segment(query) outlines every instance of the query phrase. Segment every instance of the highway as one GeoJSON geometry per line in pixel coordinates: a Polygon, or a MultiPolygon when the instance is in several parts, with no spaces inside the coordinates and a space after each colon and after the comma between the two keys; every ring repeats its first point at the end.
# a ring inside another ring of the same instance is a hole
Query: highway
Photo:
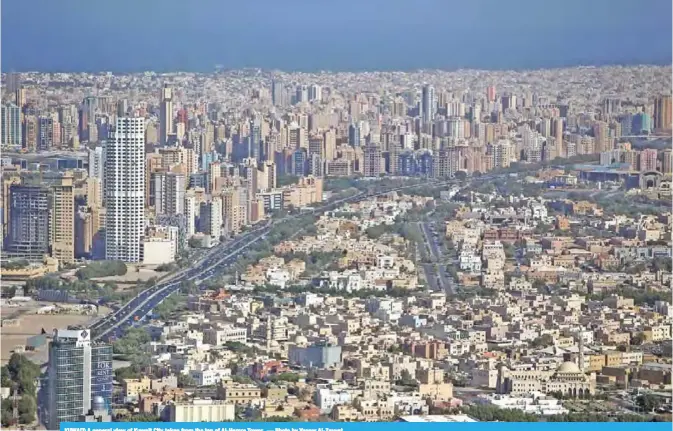
{"type": "Polygon", "coordinates": [[[430,252],[433,258],[434,264],[424,264],[424,268],[426,273],[426,277],[435,281],[428,281],[432,288],[437,291],[443,291],[449,294],[455,293],[451,275],[446,271],[445,253],[436,233],[432,231],[430,222],[418,222],[419,231],[423,234],[425,245],[430,252]]]}
{"type": "MultiPolygon", "coordinates": [[[[199,284],[215,275],[218,267],[231,264],[251,245],[264,238],[275,224],[286,222],[287,218],[282,219],[269,220],[261,226],[255,228],[228,242],[219,245],[210,250],[204,257],[189,268],[178,272],[168,281],[157,285],[142,292],[121,307],[115,312],[101,319],[90,326],[94,340],[108,340],[121,337],[126,329],[132,327],[139,321],[143,319],[158,305],[169,296],[177,291],[183,281],[192,281],[199,284]]],[[[428,185],[437,186],[447,185],[458,182],[458,180],[445,180],[398,187],[376,193],[362,192],[350,197],[342,198],[313,209],[311,213],[316,214],[331,210],[343,204],[384,195],[391,192],[399,191],[428,185]]],[[[295,218],[300,216],[289,216],[295,218]]]]}

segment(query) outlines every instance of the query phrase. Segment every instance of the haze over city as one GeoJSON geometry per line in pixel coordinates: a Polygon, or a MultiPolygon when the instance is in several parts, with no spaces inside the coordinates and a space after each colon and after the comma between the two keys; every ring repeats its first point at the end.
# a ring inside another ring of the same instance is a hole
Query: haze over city
{"type": "Polygon", "coordinates": [[[346,0],[335,2],[292,0],[223,1],[213,0],[180,1],[176,0],[116,0],[114,4],[75,0],[47,2],[36,0],[3,0],[2,5],[2,67],[4,71],[110,71],[114,72],[163,71],[212,71],[217,64],[227,68],[258,68],[308,71],[405,70],[426,68],[519,69],[611,64],[666,64],[671,62],[671,2],[666,0],[593,0],[547,1],[525,0],[506,1],[490,0],[421,0],[410,2],[395,0],[346,0]]]}

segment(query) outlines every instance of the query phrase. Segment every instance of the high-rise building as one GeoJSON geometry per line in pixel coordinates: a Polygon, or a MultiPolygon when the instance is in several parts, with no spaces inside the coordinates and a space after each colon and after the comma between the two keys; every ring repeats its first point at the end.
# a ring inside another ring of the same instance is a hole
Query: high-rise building
{"type": "Polygon", "coordinates": [[[631,133],[639,135],[642,134],[649,134],[653,128],[651,115],[643,112],[638,112],[633,118],[631,129],[631,133]]]}
{"type": "Polygon", "coordinates": [[[9,255],[23,258],[34,261],[42,261],[49,251],[49,243],[50,239],[49,230],[50,223],[49,216],[49,191],[47,187],[42,185],[28,185],[12,184],[9,189],[9,230],[7,238],[7,251],[9,255]]]}
{"type": "Polygon", "coordinates": [[[24,123],[22,129],[22,140],[23,138],[22,147],[30,152],[34,152],[37,148],[38,136],[38,122],[37,118],[33,115],[26,115],[24,118],[24,123]]]}
{"type": "Polygon", "coordinates": [[[128,103],[128,99],[121,99],[117,101],[116,108],[116,113],[117,117],[124,117],[128,115],[129,107],[128,103]]]}
{"type": "Polygon", "coordinates": [[[6,75],[6,91],[9,93],[17,91],[21,86],[21,77],[18,73],[14,72],[11,72],[6,75]]]}
{"type": "Polygon", "coordinates": [[[640,152],[640,171],[644,172],[657,171],[657,165],[658,151],[655,149],[645,149],[640,152]]]}
{"type": "Polygon", "coordinates": [[[362,142],[361,129],[359,124],[352,123],[349,127],[348,143],[354,147],[360,147],[362,142]]]}
{"type": "Polygon", "coordinates": [[[491,148],[493,160],[493,168],[505,168],[509,167],[514,158],[515,149],[511,142],[507,140],[500,140],[492,145],[491,148]]]}
{"type": "Polygon", "coordinates": [[[333,160],[336,156],[336,132],[334,129],[330,129],[325,132],[323,136],[324,144],[324,156],[325,160],[329,161],[333,160]]]}
{"type": "Polygon", "coordinates": [[[110,411],[113,380],[112,359],[112,345],[92,342],[90,331],[85,330],[55,330],[49,346],[49,358],[47,374],[47,406],[41,410],[46,414],[43,419],[48,429],[59,429],[61,422],[69,422],[78,421],[81,415],[86,415],[92,407],[94,400],[98,402],[98,407],[110,411]]]}
{"type": "Polygon", "coordinates": [[[38,118],[37,141],[37,149],[40,151],[48,151],[52,149],[54,142],[53,143],[54,127],[54,119],[49,116],[42,116],[38,118]]]}
{"type": "Polygon", "coordinates": [[[319,154],[314,153],[309,155],[307,163],[307,174],[311,176],[318,177],[324,177],[323,160],[319,154]]]}
{"type": "Polygon", "coordinates": [[[314,84],[309,87],[308,91],[308,95],[309,101],[321,101],[322,97],[322,87],[316,84],[314,84]]]}
{"type": "Polygon", "coordinates": [[[296,98],[296,103],[300,103],[307,102],[309,99],[308,87],[305,85],[298,85],[296,89],[296,93],[295,100],[296,98]]]}
{"type": "Polygon", "coordinates": [[[196,233],[196,229],[197,205],[196,194],[192,191],[188,191],[185,195],[185,212],[184,212],[186,220],[186,233],[188,237],[192,236],[196,233]]]}
{"type": "Polygon", "coordinates": [[[556,153],[553,158],[558,157],[564,157],[565,151],[563,141],[563,137],[564,125],[563,118],[557,116],[552,122],[552,133],[555,138],[555,147],[556,153]]]}
{"type": "Polygon", "coordinates": [[[283,83],[274,80],[272,83],[272,102],[274,106],[283,106],[287,105],[287,94],[283,83]]]}
{"type": "Polygon", "coordinates": [[[51,183],[50,204],[50,240],[51,256],[59,261],[59,265],[73,263],[75,259],[74,250],[74,237],[75,205],[73,189],[73,178],[72,174],[68,172],[56,179],[51,183]]]}
{"type": "Polygon", "coordinates": [[[143,239],[145,228],[145,123],[144,118],[121,117],[117,119],[113,139],[108,142],[106,148],[105,191],[107,212],[106,217],[106,260],[119,260],[127,262],[142,262],[143,239]]]}
{"type": "Polygon", "coordinates": [[[172,88],[167,84],[164,85],[160,93],[160,114],[159,137],[159,143],[163,145],[167,144],[169,140],[169,136],[173,134],[173,97],[172,88]]]}
{"type": "Polygon", "coordinates": [[[15,96],[15,102],[17,106],[21,109],[25,106],[27,102],[26,93],[26,89],[22,87],[16,89],[15,96]]]}
{"type": "Polygon", "coordinates": [[[667,149],[663,151],[662,170],[663,174],[671,174],[673,170],[673,151],[670,150],[672,149],[667,149]]]}
{"type": "Polygon", "coordinates": [[[308,157],[307,152],[305,148],[298,148],[293,152],[292,159],[292,175],[299,176],[305,176],[306,172],[308,157]]]}
{"type": "Polygon", "coordinates": [[[0,142],[2,145],[17,146],[21,146],[22,142],[21,135],[22,135],[21,114],[20,108],[15,104],[3,104],[1,107],[1,125],[0,134],[1,132],[0,142]]]}
{"type": "Polygon", "coordinates": [[[200,230],[205,233],[211,236],[214,240],[218,240],[222,234],[222,226],[223,222],[222,217],[223,211],[222,198],[219,196],[214,196],[210,202],[202,202],[200,208],[200,230]]]}
{"type": "Polygon", "coordinates": [[[496,87],[494,86],[488,86],[487,89],[486,94],[488,103],[489,102],[495,102],[496,98],[496,87]]]}
{"type": "Polygon", "coordinates": [[[597,122],[593,128],[595,141],[594,144],[594,152],[599,153],[613,149],[612,140],[609,136],[608,130],[608,124],[604,122],[597,122]]]}
{"type": "Polygon", "coordinates": [[[102,193],[104,189],[105,173],[105,150],[104,146],[99,146],[88,150],[88,174],[89,178],[94,178],[98,180],[98,185],[101,189],[99,192],[101,198],[104,198],[104,193],[102,193]]]}
{"type": "Polygon", "coordinates": [[[363,173],[365,177],[377,177],[383,172],[381,168],[381,151],[379,145],[369,145],[365,146],[364,151],[364,164],[363,173]]]}
{"type": "Polygon", "coordinates": [[[272,161],[267,161],[262,163],[259,170],[258,179],[258,190],[264,191],[269,190],[276,188],[277,180],[276,164],[272,161]]]}
{"type": "Polygon", "coordinates": [[[250,146],[247,157],[251,157],[257,160],[261,159],[260,155],[262,144],[261,124],[261,120],[257,117],[250,121],[250,146]]]}
{"type": "Polygon", "coordinates": [[[157,172],[154,177],[155,185],[154,184],[155,198],[155,210],[157,215],[171,215],[184,214],[185,210],[185,203],[186,181],[185,175],[181,173],[171,172],[157,172]]]}
{"type": "Polygon", "coordinates": [[[665,95],[656,98],[654,104],[654,129],[671,129],[673,122],[672,99],[670,95],[665,95]]]}
{"type": "Polygon", "coordinates": [[[423,123],[426,124],[431,123],[434,119],[436,111],[436,107],[435,90],[433,86],[429,85],[425,85],[422,89],[421,108],[421,118],[423,123]]]}
{"type": "Polygon", "coordinates": [[[91,207],[80,207],[75,216],[75,256],[78,258],[105,259],[104,240],[105,210],[104,208],[89,206],[91,207]]]}

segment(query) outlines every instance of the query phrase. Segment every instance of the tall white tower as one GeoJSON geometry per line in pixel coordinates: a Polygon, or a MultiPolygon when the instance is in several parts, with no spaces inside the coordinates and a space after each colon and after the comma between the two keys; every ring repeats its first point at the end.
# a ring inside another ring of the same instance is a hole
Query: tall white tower
{"type": "Polygon", "coordinates": [[[159,143],[163,145],[167,144],[169,136],[174,133],[173,128],[173,98],[172,89],[168,84],[164,84],[160,94],[160,118],[159,143]]]}
{"type": "Polygon", "coordinates": [[[143,240],[145,227],[145,122],[144,118],[136,118],[122,117],[117,119],[115,131],[106,148],[106,179],[105,190],[107,211],[106,216],[106,260],[119,260],[127,262],[138,262],[142,261],[143,240]]]}
{"type": "Polygon", "coordinates": [[[434,120],[436,100],[435,99],[435,90],[433,86],[429,85],[425,85],[422,89],[421,110],[421,115],[423,123],[426,124],[430,123],[434,120]]]}

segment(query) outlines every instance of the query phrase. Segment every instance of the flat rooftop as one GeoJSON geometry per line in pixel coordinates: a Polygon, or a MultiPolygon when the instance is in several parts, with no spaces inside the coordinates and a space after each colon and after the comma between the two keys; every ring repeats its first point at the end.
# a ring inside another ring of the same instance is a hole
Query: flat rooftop
{"type": "Polygon", "coordinates": [[[470,417],[466,415],[411,415],[409,416],[404,416],[400,417],[400,422],[415,422],[432,423],[455,422],[478,422],[477,420],[470,417]]]}

